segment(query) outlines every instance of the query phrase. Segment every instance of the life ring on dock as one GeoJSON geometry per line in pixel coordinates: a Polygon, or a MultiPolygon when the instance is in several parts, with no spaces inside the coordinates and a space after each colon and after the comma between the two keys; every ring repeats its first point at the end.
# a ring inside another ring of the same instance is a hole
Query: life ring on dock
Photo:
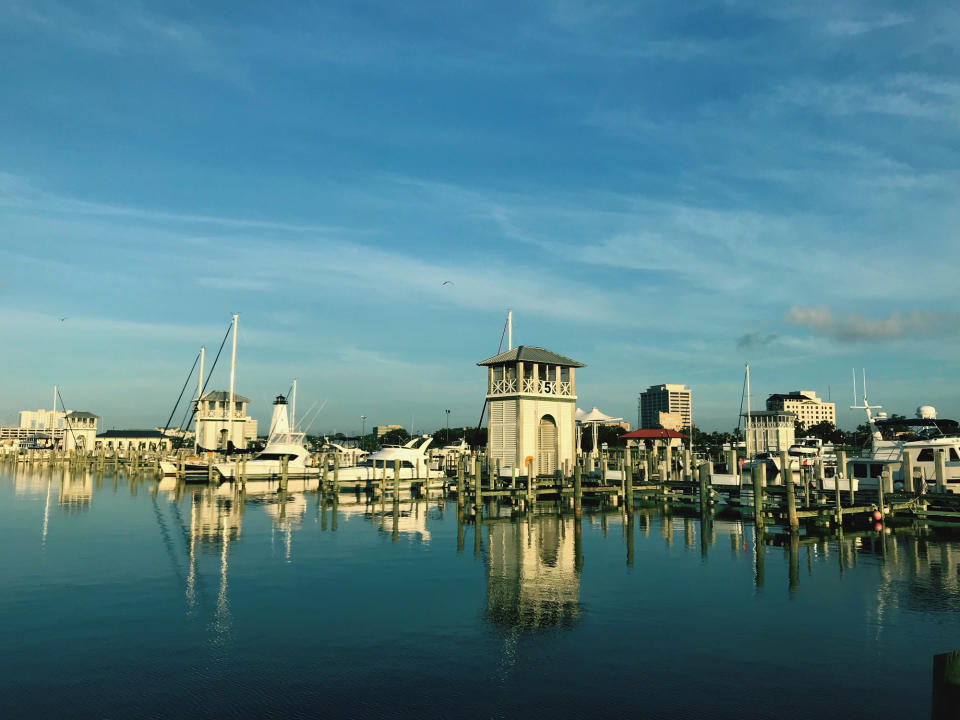
{"type": "Polygon", "coordinates": [[[527,455],[524,461],[524,467],[527,467],[532,464],[532,462],[534,458],[535,457],[531,455],[527,455]]]}

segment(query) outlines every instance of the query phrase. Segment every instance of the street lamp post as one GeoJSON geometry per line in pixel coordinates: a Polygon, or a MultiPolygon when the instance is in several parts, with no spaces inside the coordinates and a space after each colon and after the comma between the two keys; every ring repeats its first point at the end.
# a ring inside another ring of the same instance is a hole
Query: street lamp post
{"type": "Polygon", "coordinates": [[[365,422],[368,416],[364,415],[361,415],[362,427],[360,442],[361,444],[361,449],[363,446],[365,435],[365,422]]]}
{"type": "Polygon", "coordinates": [[[449,444],[449,417],[451,412],[450,408],[445,410],[446,418],[446,443],[449,444]]]}

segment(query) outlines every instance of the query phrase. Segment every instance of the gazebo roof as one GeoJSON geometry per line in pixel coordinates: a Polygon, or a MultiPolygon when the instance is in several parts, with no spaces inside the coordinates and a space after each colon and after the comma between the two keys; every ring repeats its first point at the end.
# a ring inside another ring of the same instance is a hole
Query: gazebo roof
{"type": "Polygon", "coordinates": [[[490,366],[508,364],[519,362],[529,362],[568,367],[584,367],[583,364],[569,358],[539,347],[522,345],[477,363],[480,366],[490,366]]]}
{"type": "Polygon", "coordinates": [[[593,407],[591,411],[584,413],[577,419],[582,423],[601,422],[610,422],[618,419],[607,415],[599,410],[597,407],[593,407]]]}

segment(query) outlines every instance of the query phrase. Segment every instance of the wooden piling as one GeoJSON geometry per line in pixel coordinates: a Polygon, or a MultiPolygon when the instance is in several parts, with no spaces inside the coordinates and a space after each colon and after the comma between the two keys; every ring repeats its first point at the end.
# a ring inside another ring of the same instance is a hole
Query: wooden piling
{"type": "Polygon", "coordinates": [[[394,472],[393,495],[395,503],[399,502],[400,488],[400,459],[394,459],[393,468],[394,472]]]}
{"type": "Polygon", "coordinates": [[[633,501],[633,470],[631,452],[631,448],[627,447],[624,450],[624,470],[625,506],[628,517],[631,516],[634,510],[633,501]]]}
{"type": "Polygon", "coordinates": [[[935,465],[936,487],[938,493],[944,493],[947,491],[946,484],[946,456],[944,448],[937,448],[935,456],[935,465]]]}
{"type": "Polygon", "coordinates": [[[582,514],[582,469],[580,464],[576,463],[574,467],[574,515],[576,518],[580,518],[582,514]]]}
{"type": "Polygon", "coordinates": [[[481,475],[482,471],[481,462],[479,455],[474,460],[473,474],[474,478],[475,500],[478,512],[478,518],[482,505],[482,479],[481,475]]]}
{"type": "Polygon", "coordinates": [[[840,486],[840,482],[842,475],[839,463],[834,473],[835,497],[835,506],[834,513],[836,522],[839,528],[842,523],[842,503],[840,486]]]}
{"type": "Polygon", "coordinates": [[[339,492],[339,455],[335,454],[334,456],[333,477],[334,492],[339,492]]]}
{"type": "Polygon", "coordinates": [[[289,457],[285,455],[281,460],[281,488],[285,490],[288,484],[288,475],[289,457]]]}
{"type": "Polygon", "coordinates": [[[780,457],[781,461],[781,472],[786,492],[787,516],[789,527],[791,531],[796,531],[799,527],[799,523],[796,506],[796,499],[794,489],[793,472],[789,465],[789,459],[786,451],[781,451],[780,457]]]}
{"type": "Polygon", "coordinates": [[[935,655],[933,661],[932,720],[954,720],[957,716],[957,711],[960,706],[960,650],[947,653],[935,655]]]}
{"type": "Polygon", "coordinates": [[[464,506],[464,475],[463,456],[457,458],[457,476],[456,480],[457,498],[457,504],[462,515],[462,509],[464,506]]]}
{"type": "Polygon", "coordinates": [[[906,493],[912,493],[916,492],[913,480],[913,466],[912,457],[907,449],[905,447],[902,452],[902,467],[901,467],[903,478],[903,491],[906,493]]]}
{"type": "MultiPolygon", "coordinates": [[[[877,495],[878,509],[882,519],[885,515],[884,498],[884,486],[885,484],[883,474],[877,478],[877,495]]],[[[884,470],[886,470],[885,466],[884,470]]]]}
{"type": "Polygon", "coordinates": [[[699,497],[700,511],[702,516],[707,514],[709,510],[709,488],[710,484],[709,473],[709,463],[702,463],[699,468],[699,497]]]}
{"type": "Polygon", "coordinates": [[[764,522],[764,502],[763,497],[764,493],[761,472],[762,466],[755,464],[751,468],[751,478],[753,487],[754,499],[755,522],[758,528],[763,526],[764,522]]]}

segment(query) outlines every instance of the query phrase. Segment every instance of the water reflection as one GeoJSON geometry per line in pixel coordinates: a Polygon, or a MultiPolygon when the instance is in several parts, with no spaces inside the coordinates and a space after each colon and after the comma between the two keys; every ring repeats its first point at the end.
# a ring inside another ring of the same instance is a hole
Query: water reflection
{"type": "MultiPolygon", "coordinates": [[[[553,627],[572,627],[581,618],[581,572],[584,565],[584,533],[595,533],[605,545],[622,536],[623,562],[630,569],[650,554],[650,544],[662,544],[666,563],[688,562],[680,554],[697,557],[701,563],[728,562],[747,571],[733,576],[754,585],[758,593],[784,588],[789,598],[797,597],[813,574],[841,575],[866,568],[876,574],[875,595],[866,604],[880,627],[892,611],[960,612],[960,546],[956,530],[939,530],[917,522],[876,531],[871,526],[824,536],[790,534],[773,527],[759,529],[737,516],[703,517],[662,506],[640,508],[629,518],[620,509],[587,512],[581,521],[559,506],[539,506],[536,513],[516,513],[507,505],[488,504],[477,523],[450,502],[409,498],[394,501],[361,493],[345,493],[334,497],[316,492],[316,480],[291,480],[284,488],[276,481],[248,482],[245,487],[229,484],[215,486],[185,485],[172,479],[158,480],[146,474],[101,473],[48,466],[39,468],[10,467],[7,474],[15,496],[33,501],[42,548],[62,516],[92,509],[98,492],[128,494],[132,501],[148,496],[189,613],[207,606],[215,636],[222,641],[230,635],[229,562],[244,531],[245,511],[254,511],[268,522],[270,542],[285,562],[294,562],[296,537],[317,527],[324,532],[338,532],[348,523],[351,533],[374,531],[396,542],[403,539],[426,545],[439,537],[462,551],[470,543],[486,574],[484,617],[493,625],[520,631],[553,627]]],[[[113,503],[110,512],[123,507],[113,503]]]]}
{"type": "MultiPolygon", "coordinates": [[[[487,596],[486,617],[497,625],[518,629],[528,629],[572,625],[580,615],[579,590],[582,555],[580,521],[570,516],[528,514],[521,520],[495,518],[487,521],[487,596]]],[[[480,537],[478,524],[476,537],[480,537]]]]}

